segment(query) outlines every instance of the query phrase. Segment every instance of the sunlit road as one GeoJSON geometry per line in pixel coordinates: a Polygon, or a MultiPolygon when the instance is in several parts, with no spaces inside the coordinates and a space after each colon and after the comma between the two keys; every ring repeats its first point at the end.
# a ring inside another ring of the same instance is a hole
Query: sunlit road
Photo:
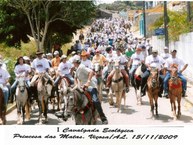
{"type": "MultiPolygon", "coordinates": [[[[136,99],[135,95],[134,90],[135,89],[131,88],[129,93],[127,93],[126,102],[126,107],[127,108],[123,109],[123,99],[122,101],[122,105],[121,110],[118,114],[116,107],[108,105],[107,97],[103,98],[102,106],[105,113],[108,119],[109,123],[109,125],[186,125],[192,123],[193,123],[192,112],[189,111],[189,104],[183,99],[182,98],[181,105],[181,110],[182,114],[180,119],[175,121],[173,120],[170,106],[170,102],[169,99],[163,98],[159,98],[158,101],[158,109],[159,117],[155,119],[150,118],[150,108],[149,103],[147,95],[143,97],[143,105],[139,106],[136,103],[136,99]]],[[[74,125],[75,123],[73,118],[71,117],[66,121],[59,119],[55,116],[53,111],[51,111],[51,106],[49,106],[48,121],[47,125],[74,125]]],[[[36,106],[35,110],[32,111],[31,118],[30,120],[25,122],[26,125],[36,125],[38,122],[38,107],[36,106]]],[[[16,124],[17,116],[16,109],[7,115],[7,123],[8,125],[12,125],[16,124]]],[[[100,125],[101,123],[100,118],[96,123],[100,125]]]]}

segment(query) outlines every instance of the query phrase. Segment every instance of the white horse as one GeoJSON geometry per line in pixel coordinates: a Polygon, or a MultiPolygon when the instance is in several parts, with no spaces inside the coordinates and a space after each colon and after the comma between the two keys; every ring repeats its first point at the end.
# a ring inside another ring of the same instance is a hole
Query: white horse
{"type": "Polygon", "coordinates": [[[101,103],[102,100],[102,90],[103,86],[102,75],[102,68],[99,63],[94,63],[93,67],[94,67],[95,76],[97,80],[97,88],[99,95],[99,99],[101,103]]]}
{"type": "Polygon", "coordinates": [[[16,95],[15,93],[16,97],[17,113],[18,116],[17,123],[19,125],[23,124],[25,121],[25,106],[27,102],[28,96],[26,85],[25,74],[23,75],[21,75],[17,77],[17,80],[18,84],[16,90],[16,95]],[[21,117],[21,112],[22,114],[23,120],[21,117]]]}

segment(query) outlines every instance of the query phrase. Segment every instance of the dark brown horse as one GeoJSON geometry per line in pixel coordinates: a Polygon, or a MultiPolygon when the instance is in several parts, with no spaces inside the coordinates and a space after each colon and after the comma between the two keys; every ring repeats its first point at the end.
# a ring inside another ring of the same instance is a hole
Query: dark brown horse
{"type": "Polygon", "coordinates": [[[5,125],[6,123],[6,118],[5,120],[6,112],[6,107],[4,103],[4,95],[2,90],[0,86],[0,125],[5,125]]]}
{"type": "Polygon", "coordinates": [[[172,67],[170,74],[171,72],[171,78],[169,80],[169,96],[171,105],[171,109],[173,113],[174,120],[175,120],[181,116],[181,105],[182,89],[182,82],[180,78],[178,78],[177,69],[177,67],[172,67]],[[176,101],[177,99],[178,107],[178,111],[176,116],[176,101]]]}
{"type": "Polygon", "coordinates": [[[153,119],[156,113],[156,117],[158,117],[158,96],[160,88],[159,87],[159,74],[158,69],[154,68],[152,70],[151,68],[150,75],[148,78],[147,83],[147,93],[148,95],[151,108],[151,119],[152,117],[153,119]],[[155,110],[155,114],[154,113],[155,110]],[[154,108],[155,106],[155,109],[154,108]]]}

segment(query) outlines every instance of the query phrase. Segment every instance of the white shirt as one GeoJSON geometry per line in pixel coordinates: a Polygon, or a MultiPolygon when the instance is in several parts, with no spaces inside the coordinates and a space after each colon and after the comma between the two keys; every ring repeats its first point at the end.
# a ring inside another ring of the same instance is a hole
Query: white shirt
{"type": "Polygon", "coordinates": [[[113,51],[111,54],[107,53],[106,56],[106,61],[107,59],[109,63],[110,62],[114,60],[117,56],[116,52],[113,51]]]}
{"type": "Polygon", "coordinates": [[[117,54],[117,58],[116,56],[115,60],[119,60],[120,62],[119,61],[120,65],[120,69],[124,69],[126,61],[127,63],[128,61],[125,55],[122,55],[118,56],[117,54]]]}
{"type": "Polygon", "coordinates": [[[169,58],[170,56],[171,58],[171,54],[167,53],[162,53],[160,56],[165,60],[169,58]]]}
{"type": "Polygon", "coordinates": [[[10,75],[8,71],[0,67],[0,84],[1,84],[5,85],[6,81],[6,80],[10,78],[10,75]]]}
{"type": "MultiPolygon", "coordinates": [[[[86,65],[80,64],[76,71],[75,78],[79,79],[78,80],[78,86],[80,87],[87,83],[88,78],[89,74],[92,70],[86,67],[84,66],[86,65]]],[[[93,76],[91,80],[90,84],[92,87],[97,88],[97,81],[95,77],[93,76]]]]}
{"type": "Polygon", "coordinates": [[[161,70],[162,67],[165,62],[163,58],[159,56],[155,57],[154,58],[151,54],[150,56],[147,56],[145,62],[145,64],[147,64],[151,66],[151,67],[155,67],[159,69],[157,70],[161,70]]]}
{"type": "Polygon", "coordinates": [[[65,74],[70,74],[70,71],[73,66],[72,65],[70,62],[65,62],[67,63],[61,62],[58,67],[58,70],[62,76],[67,75],[65,74]]]}
{"type": "Polygon", "coordinates": [[[81,64],[85,65],[86,67],[92,69],[93,68],[91,60],[87,59],[85,61],[81,60],[81,64]]]}
{"type": "Polygon", "coordinates": [[[178,58],[175,58],[171,57],[167,59],[165,64],[164,67],[169,68],[171,65],[176,64],[178,65],[178,71],[179,71],[183,68],[185,64],[184,61],[178,58]]]}
{"type": "Polygon", "coordinates": [[[131,59],[133,60],[132,65],[139,65],[143,60],[144,62],[144,55],[140,53],[141,54],[134,53],[133,55],[132,53],[131,59]]]}
{"type": "Polygon", "coordinates": [[[27,73],[25,72],[30,72],[31,70],[30,66],[26,64],[20,65],[19,63],[17,66],[16,64],[14,71],[16,76],[23,74],[24,72],[27,73]]]}
{"type": "Polygon", "coordinates": [[[45,70],[50,68],[48,61],[44,58],[41,59],[37,58],[33,60],[32,64],[32,68],[34,68],[35,69],[37,73],[41,73],[45,72],[47,71],[45,70]]]}

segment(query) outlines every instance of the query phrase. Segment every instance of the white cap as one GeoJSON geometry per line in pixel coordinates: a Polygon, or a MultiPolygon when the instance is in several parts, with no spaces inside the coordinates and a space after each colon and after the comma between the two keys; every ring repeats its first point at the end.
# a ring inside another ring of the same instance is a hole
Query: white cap
{"type": "Polygon", "coordinates": [[[24,56],[23,59],[25,60],[29,60],[31,59],[27,56],[24,56]]]}
{"type": "Polygon", "coordinates": [[[58,55],[59,53],[60,52],[56,51],[55,50],[54,55],[58,55]]]}
{"type": "Polygon", "coordinates": [[[164,50],[168,50],[169,48],[168,47],[164,47],[164,50]]]}

